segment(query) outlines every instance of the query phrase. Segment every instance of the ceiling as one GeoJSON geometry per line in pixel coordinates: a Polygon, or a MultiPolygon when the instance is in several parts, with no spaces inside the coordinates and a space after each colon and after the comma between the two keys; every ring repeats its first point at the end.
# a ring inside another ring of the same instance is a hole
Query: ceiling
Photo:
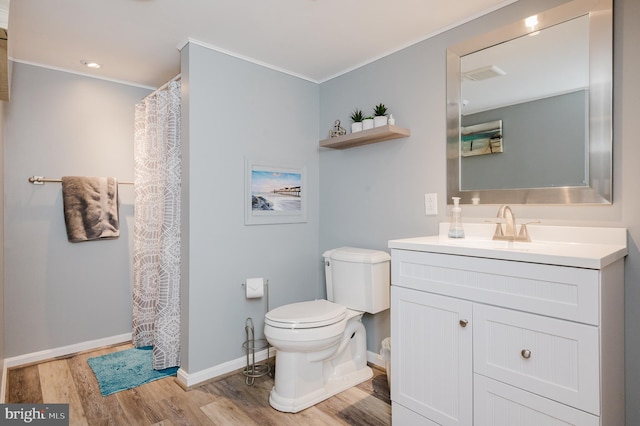
{"type": "Polygon", "coordinates": [[[262,64],[314,82],[322,82],[515,1],[511,0],[461,0],[445,2],[441,0],[227,0],[14,0],[10,2],[9,23],[9,58],[15,61],[49,67],[152,88],[159,86],[180,72],[179,49],[189,41],[262,64]],[[97,71],[82,66],[81,60],[95,61],[103,65],[97,71]]]}

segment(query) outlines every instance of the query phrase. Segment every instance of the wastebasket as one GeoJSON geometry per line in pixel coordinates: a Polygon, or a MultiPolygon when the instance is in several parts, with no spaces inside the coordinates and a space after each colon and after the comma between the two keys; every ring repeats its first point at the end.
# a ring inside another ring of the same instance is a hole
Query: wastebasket
{"type": "Polygon", "coordinates": [[[389,387],[391,384],[391,343],[390,336],[382,340],[380,353],[385,361],[385,366],[389,387]]]}

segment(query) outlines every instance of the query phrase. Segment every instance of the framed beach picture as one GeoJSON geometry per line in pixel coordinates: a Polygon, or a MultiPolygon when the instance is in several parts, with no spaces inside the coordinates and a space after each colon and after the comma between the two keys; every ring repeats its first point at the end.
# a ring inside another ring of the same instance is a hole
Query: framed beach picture
{"type": "Polygon", "coordinates": [[[246,160],[245,169],[245,225],[295,223],[306,222],[307,218],[306,209],[306,179],[304,167],[295,167],[281,166],[246,160]]]}
{"type": "Polygon", "coordinates": [[[501,153],[504,152],[503,143],[502,120],[478,124],[461,128],[461,157],[467,157],[481,155],[501,153]]]}

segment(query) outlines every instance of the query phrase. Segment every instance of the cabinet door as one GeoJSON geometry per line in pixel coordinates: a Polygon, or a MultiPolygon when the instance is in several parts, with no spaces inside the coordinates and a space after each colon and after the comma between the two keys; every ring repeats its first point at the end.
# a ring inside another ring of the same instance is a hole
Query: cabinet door
{"type": "MultiPolygon", "coordinates": [[[[391,397],[393,401],[441,425],[472,425],[472,303],[463,300],[392,286],[391,327],[391,365],[393,370],[391,388],[391,397]]],[[[393,416],[394,426],[402,426],[402,420],[393,416]]]]}

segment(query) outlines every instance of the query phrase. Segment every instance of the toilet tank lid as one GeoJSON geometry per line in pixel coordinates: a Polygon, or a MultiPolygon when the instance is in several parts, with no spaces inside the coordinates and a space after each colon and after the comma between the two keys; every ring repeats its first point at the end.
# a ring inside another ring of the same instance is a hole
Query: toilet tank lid
{"type": "Polygon", "coordinates": [[[366,263],[375,264],[389,261],[391,258],[389,254],[383,251],[350,247],[343,247],[334,249],[324,252],[323,257],[333,260],[337,260],[351,262],[366,263]]]}

